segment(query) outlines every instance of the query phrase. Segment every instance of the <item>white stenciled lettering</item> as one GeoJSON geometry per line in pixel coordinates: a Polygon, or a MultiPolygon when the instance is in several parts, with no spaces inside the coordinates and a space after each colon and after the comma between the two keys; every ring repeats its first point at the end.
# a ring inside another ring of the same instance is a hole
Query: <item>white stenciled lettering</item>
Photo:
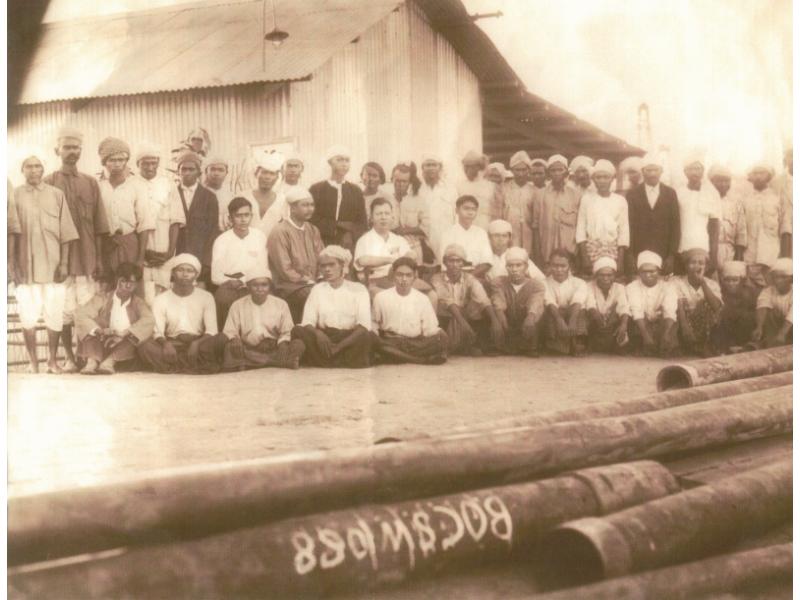
{"type": "Polygon", "coordinates": [[[483,537],[487,530],[488,526],[488,520],[479,502],[476,498],[469,498],[461,501],[461,515],[468,533],[477,542],[483,537]],[[473,516],[477,521],[477,525],[473,520],[473,516]]]}
{"type": "Polygon", "coordinates": [[[317,566],[317,561],[314,552],[315,544],[312,536],[303,530],[298,530],[292,534],[291,540],[295,549],[294,568],[299,575],[304,575],[312,571],[317,566]]]}
{"type": "Polygon", "coordinates": [[[334,568],[345,560],[345,542],[337,531],[329,528],[319,528],[317,531],[317,536],[320,542],[326,546],[326,550],[321,553],[319,560],[320,568],[327,569],[334,568]]]}
{"type": "Polygon", "coordinates": [[[510,514],[502,499],[494,495],[490,495],[484,499],[483,505],[486,512],[489,517],[489,522],[490,528],[494,536],[499,539],[508,542],[511,546],[513,534],[513,522],[510,514]]]}
{"type": "Polygon", "coordinates": [[[448,506],[442,505],[436,505],[432,507],[434,511],[447,516],[451,518],[455,526],[455,531],[446,537],[442,539],[441,546],[442,550],[447,550],[453,547],[461,540],[464,535],[465,531],[464,525],[460,515],[457,511],[448,506]]]}
{"type": "Polygon", "coordinates": [[[392,552],[399,553],[404,541],[408,550],[409,560],[409,566],[412,570],[415,565],[415,547],[413,537],[405,524],[395,512],[391,511],[394,517],[391,522],[381,521],[382,551],[386,551],[388,544],[391,544],[392,552]]]}
{"type": "Polygon", "coordinates": [[[355,558],[360,561],[367,557],[368,553],[367,540],[366,535],[362,529],[357,527],[349,527],[346,534],[347,544],[350,551],[355,558]]]}
{"type": "Polygon", "coordinates": [[[374,570],[377,570],[378,564],[375,543],[373,532],[369,526],[361,517],[357,517],[357,525],[363,530],[367,544],[367,550],[374,570]]]}
{"type": "Polygon", "coordinates": [[[430,525],[430,518],[428,514],[422,510],[416,510],[412,516],[412,526],[417,534],[418,544],[424,558],[428,556],[428,554],[436,551],[436,534],[430,525]]]}

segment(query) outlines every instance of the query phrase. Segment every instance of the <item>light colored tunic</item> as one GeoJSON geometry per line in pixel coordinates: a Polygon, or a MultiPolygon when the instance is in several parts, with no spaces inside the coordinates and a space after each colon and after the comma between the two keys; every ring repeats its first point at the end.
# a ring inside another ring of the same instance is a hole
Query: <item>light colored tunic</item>
{"type": "Polygon", "coordinates": [[[372,309],[373,330],[412,338],[436,335],[439,331],[438,320],[432,305],[428,297],[419,291],[412,288],[407,296],[401,296],[394,287],[380,292],[375,296],[372,309]]]}
{"type": "Polygon", "coordinates": [[[524,248],[530,253],[532,241],[532,233],[528,219],[535,194],[535,187],[529,182],[520,187],[513,179],[502,184],[503,210],[502,218],[510,223],[512,227],[512,245],[524,248]]]}
{"type": "Polygon", "coordinates": [[[298,227],[290,218],[278,223],[267,239],[269,265],[276,291],[283,294],[289,294],[316,281],[318,256],[324,247],[319,230],[310,223],[303,223],[303,227],[298,227]]]}
{"type": "MultiPolygon", "coordinates": [[[[354,255],[354,266],[357,271],[363,271],[365,267],[359,262],[362,257],[386,257],[399,258],[411,252],[411,248],[405,238],[390,232],[385,240],[375,229],[371,229],[360,237],[356,244],[354,255]]],[[[391,263],[382,266],[372,268],[371,276],[376,278],[388,276],[391,268],[391,263]]]]}
{"type": "Polygon", "coordinates": [[[473,224],[466,230],[460,223],[456,223],[443,234],[441,242],[441,251],[439,257],[441,261],[443,257],[444,252],[449,245],[456,244],[462,246],[466,253],[467,259],[474,266],[482,264],[491,264],[493,254],[487,231],[473,224]]]}
{"type": "Polygon", "coordinates": [[[791,235],[793,232],[793,225],[792,221],[793,217],[793,176],[787,172],[782,177],[780,196],[781,202],[781,216],[780,235],[787,234],[791,235]]]}
{"type": "Polygon", "coordinates": [[[250,228],[246,236],[242,239],[231,229],[218,236],[214,242],[212,251],[211,280],[216,285],[220,285],[228,280],[235,279],[246,283],[246,276],[255,270],[268,267],[268,260],[265,235],[259,230],[250,228]],[[242,276],[234,278],[229,276],[241,272],[242,276]]]}
{"type": "Polygon", "coordinates": [[[580,204],[576,229],[576,242],[596,241],[606,244],[612,244],[618,247],[629,247],[630,243],[627,200],[619,194],[612,193],[607,197],[602,197],[592,190],[582,196],[580,204]]]}
{"type": "Polygon", "coordinates": [[[746,220],[743,201],[739,197],[729,193],[721,199],[722,211],[722,219],[720,225],[720,230],[718,250],[718,264],[722,265],[735,259],[735,246],[746,247],[747,241],[746,220]]]}
{"type": "Polygon", "coordinates": [[[149,209],[149,203],[145,191],[135,176],[129,176],[120,185],[113,187],[108,178],[104,177],[99,180],[99,186],[109,225],[110,235],[117,233],[124,235],[136,232],[151,231],[155,229],[155,223],[149,209]]]}
{"type": "Polygon", "coordinates": [[[458,195],[454,188],[441,181],[432,187],[423,181],[417,195],[423,205],[427,207],[428,217],[428,238],[429,244],[437,259],[441,256],[443,249],[441,240],[445,232],[456,223],[455,204],[458,195]]]}
{"type": "Polygon", "coordinates": [[[366,287],[359,283],[345,280],[340,287],[334,288],[327,282],[321,282],[313,286],[305,305],[302,322],[303,326],[310,325],[321,329],[326,328],[333,328],[343,330],[351,330],[360,325],[369,331],[371,327],[370,297],[366,287]]]}
{"type": "Polygon", "coordinates": [[[581,308],[585,308],[587,299],[588,288],[585,281],[570,274],[563,282],[558,282],[549,275],[545,281],[545,306],[555,305],[559,308],[567,308],[577,303],[581,308]]]}
{"type": "Polygon", "coordinates": [[[218,204],[219,216],[219,228],[221,232],[231,228],[232,224],[228,211],[228,207],[231,200],[236,196],[223,181],[223,186],[219,189],[215,189],[207,185],[203,185],[216,196],[218,204]]]}
{"type": "Polygon", "coordinates": [[[744,255],[744,261],[749,264],[759,263],[770,266],[778,257],[780,253],[780,230],[782,218],[781,202],[780,198],[771,188],[767,188],[759,192],[753,189],[746,193],[743,200],[746,222],[746,228],[747,244],[744,255]]]}
{"type": "Polygon", "coordinates": [[[481,283],[472,274],[462,272],[459,281],[452,282],[446,272],[435,273],[431,280],[431,284],[437,293],[439,305],[447,307],[454,304],[462,308],[466,307],[468,303],[473,302],[482,307],[490,306],[491,302],[486,291],[481,283]]]}
{"type": "MultiPolygon", "coordinates": [[[[676,296],[678,301],[685,300],[690,311],[694,309],[700,301],[704,301],[705,297],[702,286],[695,289],[688,281],[688,276],[671,277],[670,283],[674,286],[676,296]]],[[[718,283],[715,281],[706,277],[705,281],[715,297],[722,301],[721,291],[718,283]]]]}
{"type": "Polygon", "coordinates": [[[792,297],[792,290],[790,289],[788,293],[781,295],[774,286],[769,286],[762,291],[758,296],[756,308],[759,309],[765,308],[778,310],[785,320],[792,324],[792,306],[793,302],[792,297]]]}
{"type": "Polygon", "coordinates": [[[172,290],[167,290],[154,298],[152,310],[155,321],[154,338],[166,337],[173,338],[185,334],[197,336],[205,334],[214,335],[218,333],[215,304],[213,295],[209,292],[200,288],[195,288],[192,293],[184,297],[179,296],[172,290]]]}
{"type": "MultiPolygon", "coordinates": [[[[508,275],[505,261],[507,250],[500,255],[492,254],[492,267],[488,273],[490,279],[508,275]]],[[[542,282],[545,280],[545,276],[530,259],[528,262],[528,276],[532,279],[541,280],[542,282]]]]}
{"type": "Polygon", "coordinates": [[[561,249],[574,254],[576,247],[575,240],[580,200],[580,193],[574,186],[566,185],[563,190],[557,191],[549,182],[545,188],[537,192],[532,203],[530,221],[531,228],[537,232],[539,243],[538,251],[543,261],[548,261],[552,250],[561,249]]]}
{"type": "MultiPolygon", "coordinates": [[[[141,188],[147,203],[149,214],[153,221],[154,229],[148,232],[146,249],[156,252],[166,253],[169,248],[170,208],[170,193],[173,186],[172,182],[168,177],[157,176],[149,180],[137,175],[136,182],[141,188]]],[[[156,268],[147,267],[143,268],[143,279],[146,284],[152,282],[163,288],[168,288],[170,281],[170,272],[167,266],[163,265],[156,268]]],[[[150,293],[154,296],[155,290],[150,293]]]]}
{"type": "Polygon", "coordinates": [[[488,231],[488,226],[491,220],[500,216],[497,212],[498,196],[498,186],[492,182],[484,178],[479,174],[475,179],[471,181],[464,179],[459,182],[456,187],[458,197],[468,195],[475,197],[478,202],[478,214],[475,220],[474,225],[488,231]]]}
{"type": "Polygon", "coordinates": [[[604,317],[609,315],[613,309],[619,317],[631,315],[625,286],[616,282],[612,283],[607,296],[606,297],[597,285],[596,281],[592,281],[588,283],[586,310],[596,309],[604,317]]]}
{"type": "Polygon", "coordinates": [[[708,223],[710,219],[720,219],[722,215],[722,204],[719,194],[712,184],[704,182],[699,190],[690,190],[686,185],[676,188],[679,207],[681,235],[678,251],[683,252],[690,249],[699,248],[709,252],[710,248],[708,230],[708,223]]]}
{"type": "Polygon", "coordinates": [[[674,286],[665,280],[660,280],[652,287],[645,286],[638,278],[625,287],[631,315],[634,320],[641,320],[654,321],[661,318],[677,320],[677,297],[674,286]]]}
{"type": "Polygon", "coordinates": [[[248,346],[256,346],[266,339],[273,339],[278,343],[290,341],[293,322],[288,304],[283,300],[270,294],[260,306],[252,301],[252,296],[248,295],[237,300],[231,305],[223,332],[228,339],[240,338],[248,346]]]}
{"type": "Polygon", "coordinates": [[[281,191],[271,190],[275,195],[275,199],[263,215],[261,214],[259,203],[254,194],[254,190],[249,190],[240,195],[251,203],[253,215],[250,226],[254,229],[260,229],[268,239],[273,227],[283,219],[289,218],[289,206],[285,199],[284,195],[281,191]]]}

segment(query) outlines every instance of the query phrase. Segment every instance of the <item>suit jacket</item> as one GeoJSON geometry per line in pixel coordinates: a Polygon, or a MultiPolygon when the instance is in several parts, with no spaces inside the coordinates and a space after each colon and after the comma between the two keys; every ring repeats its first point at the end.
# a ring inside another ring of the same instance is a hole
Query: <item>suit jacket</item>
{"type": "MultiPolygon", "coordinates": [[[[75,316],[76,333],[79,341],[83,340],[96,327],[103,329],[109,328],[114,292],[96,295],[87,303],[77,308],[75,316]]],[[[153,336],[155,324],[153,314],[144,300],[134,294],[126,309],[131,324],[130,332],[140,343],[153,336]]]]}
{"type": "Polygon", "coordinates": [[[352,251],[356,241],[367,229],[367,216],[362,191],[355,185],[349,182],[344,182],[342,186],[342,199],[338,219],[336,218],[337,190],[325,180],[313,184],[309,189],[315,204],[314,213],[310,221],[319,229],[324,245],[339,244],[347,247],[352,251]]]}
{"type": "Polygon", "coordinates": [[[680,221],[679,208],[676,191],[671,187],[661,183],[658,198],[652,210],[647,199],[645,184],[641,183],[627,192],[630,235],[630,250],[634,263],[639,253],[645,250],[653,251],[665,259],[669,256],[677,254],[680,240],[680,221]]]}
{"type": "MultiPolygon", "coordinates": [[[[210,190],[198,183],[189,207],[188,215],[186,219],[186,226],[181,228],[178,237],[176,247],[176,254],[187,252],[198,258],[201,264],[211,268],[213,243],[219,234],[219,212],[217,196],[210,190]]],[[[191,201],[186,198],[187,205],[191,201]]]]}

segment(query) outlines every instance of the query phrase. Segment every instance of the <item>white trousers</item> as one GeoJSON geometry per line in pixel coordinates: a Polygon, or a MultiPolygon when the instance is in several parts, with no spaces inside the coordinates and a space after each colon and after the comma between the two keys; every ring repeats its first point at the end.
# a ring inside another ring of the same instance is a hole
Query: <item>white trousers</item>
{"type": "Polygon", "coordinates": [[[63,326],[66,288],[64,284],[51,283],[41,284],[34,283],[17,285],[15,292],[21,324],[24,329],[32,329],[36,327],[39,318],[43,318],[46,327],[54,331],[61,331],[63,326]]]}

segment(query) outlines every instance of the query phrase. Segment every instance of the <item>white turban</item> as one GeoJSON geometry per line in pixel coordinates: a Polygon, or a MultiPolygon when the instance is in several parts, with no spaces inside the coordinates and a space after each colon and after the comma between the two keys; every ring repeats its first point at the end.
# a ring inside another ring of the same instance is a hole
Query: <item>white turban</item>
{"type": "Polygon", "coordinates": [[[208,167],[216,165],[217,166],[223,166],[227,169],[229,169],[229,164],[227,160],[219,156],[213,156],[205,161],[204,168],[208,170],[208,167]]]}
{"type": "Polygon", "coordinates": [[[34,147],[27,147],[25,148],[21,148],[17,153],[19,169],[22,170],[25,164],[29,159],[34,158],[38,159],[41,163],[45,172],[47,169],[47,165],[45,157],[50,156],[50,153],[46,153],[42,149],[34,147]]]}
{"type": "Polygon", "coordinates": [[[285,201],[290,205],[295,203],[301,200],[313,198],[312,197],[309,190],[301,186],[291,186],[285,193],[285,201]]]}
{"type": "Polygon", "coordinates": [[[330,162],[334,157],[341,156],[347,158],[351,157],[350,151],[346,147],[342,145],[333,145],[326,150],[325,157],[326,162],[330,162]]]}
{"type": "Polygon", "coordinates": [[[304,161],[298,153],[291,153],[286,157],[284,161],[284,165],[290,161],[297,162],[298,162],[302,165],[304,165],[304,161]]]}
{"type": "Polygon", "coordinates": [[[647,153],[641,162],[641,168],[643,169],[647,167],[654,166],[661,168],[663,168],[661,161],[659,157],[656,153],[647,153]]]}
{"type": "Polygon", "coordinates": [[[768,163],[764,161],[759,161],[754,163],[748,171],[748,174],[751,174],[754,170],[759,169],[764,169],[768,171],[772,177],[775,173],[775,172],[773,167],[768,163]]]}
{"type": "Polygon", "coordinates": [[[281,155],[277,153],[261,153],[256,159],[256,170],[261,169],[273,172],[279,172],[283,164],[283,159],[281,155]]]}
{"type": "Polygon", "coordinates": [[[427,162],[433,162],[441,165],[443,162],[441,156],[431,153],[423,153],[422,156],[420,165],[421,165],[427,162]]]}
{"type": "Polygon", "coordinates": [[[568,167],[568,161],[563,155],[557,154],[550,157],[547,161],[547,166],[548,168],[556,163],[562,163],[565,168],[568,167]]]}
{"type": "Polygon", "coordinates": [[[600,270],[604,268],[609,268],[615,271],[617,270],[617,262],[612,258],[608,256],[602,256],[595,260],[593,264],[592,271],[596,274],[600,270]]]}
{"type": "Polygon", "coordinates": [[[604,159],[602,159],[597,161],[592,170],[592,173],[606,173],[612,177],[616,175],[616,170],[611,162],[604,159]]]}
{"type": "Polygon", "coordinates": [[[265,266],[256,266],[245,274],[245,282],[248,283],[253,280],[258,279],[267,278],[272,280],[272,276],[270,270],[265,266]]]}
{"type": "Polygon", "coordinates": [[[506,169],[505,171],[505,166],[501,163],[500,162],[490,163],[487,169],[489,171],[495,170],[500,174],[504,176],[506,169]]]}
{"type": "Polygon", "coordinates": [[[449,244],[445,249],[443,256],[445,259],[449,256],[454,256],[466,261],[466,253],[462,245],[456,244],[449,244]]]}
{"type": "Polygon", "coordinates": [[[469,150],[466,154],[462,159],[462,165],[474,164],[478,164],[483,167],[487,164],[486,156],[479,153],[473,150],[469,150]]]}
{"type": "Polygon", "coordinates": [[[716,163],[710,167],[708,173],[708,178],[711,179],[717,176],[721,176],[729,178],[732,178],[732,172],[726,167],[722,165],[716,163]]]}
{"type": "Polygon", "coordinates": [[[530,165],[531,167],[538,164],[539,165],[543,165],[541,166],[547,167],[548,165],[547,161],[541,158],[536,158],[531,160],[530,165]]]}
{"type": "Polygon", "coordinates": [[[705,160],[704,153],[698,149],[696,149],[689,152],[685,157],[683,163],[683,168],[685,169],[695,163],[699,163],[704,166],[705,164],[705,160]]]}
{"type": "Polygon", "coordinates": [[[77,140],[82,143],[84,137],[82,132],[76,128],[68,126],[63,126],[58,130],[57,135],[57,140],[66,139],[73,139],[77,140]]]}
{"type": "Polygon", "coordinates": [[[647,165],[640,157],[632,156],[628,157],[621,162],[619,168],[622,173],[632,170],[641,171],[642,167],[647,165]]]}
{"type": "Polygon", "coordinates": [[[520,247],[511,247],[506,251],[505,256],[505,262],[507,263],[513,261],[521,261],[527,264],[529,259],[528,254],[526,250],[520,247]]]}
{"type": "Polygon", "coordinates": [[[201,272],[201,264],[198,258],[189,253],[183,253],[175,256],[167,262],[168,269],[171,271],[180,265],[187,264],[193,267],[198,274],[201,272]]]}
{"type": "Polygon", "coordinates": [[[135,163],[138,164],[143,158],[152,158],[161,159],[161,150],[157,145],[149,142],[142,142],[138,148],[135,157],[135,163]]]}
{"type": "Polygon", "coordinates": [[[594,161],[589,157],[582,155],[577,156],[570,162],[569,167],[570,172],[574,173],[578,168],[583,167],[591,171],[594,161]]]}
{"type": "Polygon", "coordinates": [[[326,257],[330,257],[335,259],[342,263],[346,269],[352,260],[352,255],[350,251],[338,245],[328,245],[319,253],[319,258],[326,257]]]}
{"type": "Polygon", "coordinates": [[[743,278],[746,277],[747,271],[747,266],[745,262],[741,261],[728,261],[722,265],[722,276],[737,277],[743,278]]]}
{"type": "Polygon", "coordinates": [[[521,150],[512,155],[509,161],[509,166],[512,170],[517,164],[524,164],[530,168],[531,160],[529,156],[526,151],[521,150]]]}
{"type": "Polygon", "coordinates": [[[771,268],[771,272],[773,273],[791,276],[792,274],[792,267],[793,269],[792,259],[788,258],[778,258],[773,264],[771,268]]]}
{"type": "Polygon", "coordinates": [[[657,253],[647,250],[640,253],[637,258],[637,269],[641,268],[644,265],[650,264],[655,266],[660,269],[662,266],[662,258],[657,253]]]}
{"type": "Polygon", "coordinates": [[[504,220],[498,219],[490,222],[488,228],[488,232],[491,236],[491,234],[511,234],[513,230],[511,224],[504,220]]]}

